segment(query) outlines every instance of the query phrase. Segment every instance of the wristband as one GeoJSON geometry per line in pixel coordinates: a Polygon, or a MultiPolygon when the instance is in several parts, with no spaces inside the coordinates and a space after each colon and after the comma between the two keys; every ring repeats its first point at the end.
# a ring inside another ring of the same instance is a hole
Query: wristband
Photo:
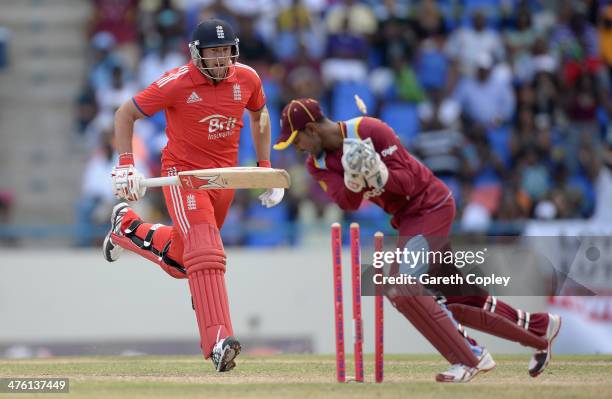
{"type": "Polygon", "coordinates": [[[127,152],[119,155],[119,166],[123,166],[134,165],[134,160],[133,153],[129,152],[127,152]]]}
{"type": "Polygon", "coordinates": [[[257,165],[258,167],[271,168],[271,162],[268,160],[261,160],[257,162],[257,165]]]}

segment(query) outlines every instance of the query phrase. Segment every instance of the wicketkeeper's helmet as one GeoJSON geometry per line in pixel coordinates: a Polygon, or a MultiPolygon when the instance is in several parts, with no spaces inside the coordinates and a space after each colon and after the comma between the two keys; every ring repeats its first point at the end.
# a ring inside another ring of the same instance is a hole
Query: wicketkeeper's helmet
{"type": "Polygon", "coordinates": [[[223,79],[227,79],[233,75],[235,71],[234,65],[239,55],[239,40],[230,24],[220,19],[210,19],[202,22],[196,27],[192,34],[192,40],[189,44],[189,48],[192,59],[195,65],[203,74],[212,79],[216,79],[209,71],[222,68],[227,68],[227,71],[223,79]],[[231,46],[231,54],[230,58],[232,66],[216,66],[208,67],[205,61],[211,61],[218,65],[219,58],[215,57],[210,57],[206,58],[202,57],[201,50],[207,48],[222,47],[225,46],[231,46]]]}

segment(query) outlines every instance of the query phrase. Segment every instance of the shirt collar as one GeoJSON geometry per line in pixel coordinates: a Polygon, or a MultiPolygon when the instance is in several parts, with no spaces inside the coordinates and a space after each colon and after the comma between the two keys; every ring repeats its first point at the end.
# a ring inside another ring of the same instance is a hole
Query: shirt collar
{"type": "Polygon", "coordinates": [[[345,123],[343,122],[338,122],[338,123],[342,137],[343,139],[347,138],[346,129],[345,123]]]}
{"type": "MultiPolygon", "coordinates": [[[[200,72],[198,68],[194,64],[193,62],[190,62],[188,66],[190,75],[194,82],[197,84],[213,85],[213,81],[200,72]]],[[[236,69],[231,77],[220,82],[218,85],[224,84],[225,82],[229,83],[233,83],[237,82],[237,69],[236,69]]],[[[234,68],[237,68],[235,65],[234,68]]]]}

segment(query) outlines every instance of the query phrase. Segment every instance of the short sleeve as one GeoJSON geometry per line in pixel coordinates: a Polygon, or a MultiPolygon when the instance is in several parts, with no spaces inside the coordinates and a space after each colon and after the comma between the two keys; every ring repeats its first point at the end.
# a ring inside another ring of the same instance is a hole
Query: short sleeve
{"type": "Polygon", "coordinates": [[[165,108],[169,107],[171,105],[169,86],[158,83],[163,81],[163,78],[155,82],[154,82],[135,96],[133,97],[133,101],[139,111],[146,116],[150,116],[165,108]]]}
{"type": "Polygon", "coordinates": [[[248,102],[247,101],[246,108],[250,111],[257,111],[261,110],[264,106],[266,102],[265,96],[260,78],[256,74],[253,80],[256,88],[252,92],[248,102]]]}

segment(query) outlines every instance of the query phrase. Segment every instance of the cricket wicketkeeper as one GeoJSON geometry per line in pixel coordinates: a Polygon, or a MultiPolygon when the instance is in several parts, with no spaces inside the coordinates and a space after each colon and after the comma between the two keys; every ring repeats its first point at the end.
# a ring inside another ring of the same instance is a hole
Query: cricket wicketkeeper
{"type": "MultiPolygon", "coordinates": [[[[411,241],[431,237],[448,237],[455,214],[455,203],[450,189],[427,168],[411,156],[392,129],[382,121],[369,117],[360,117],[345,121],[335,122],[326,118],[316,100],[305,98],[291,101],[283,110],[281,118],[281,137],[273,149],[282,150],[292,145],[299,151],[310,153],[306,161],[307,169],[333,201],[345,210],[357,210],[364,199],[370,200],[392,216],[391,224],[399,233],[398,248],[411,247],[411,241]]],[[[435,376],[438,382],[467,382],[480,372],[490,371],[496,365],[490,353],[467,335],[461,324],[532,347],[536,350],[529,364],[528,372],[534,378],[546,368],[551,356],[551,345],[561,326],[560,316],[544,313],[531,313],[516,309],[495,297],[486,294],[471,296],[434,296],[428,291],[405,287],[404,292],[385,293],[391,302],[428,340],[452,365],[450,369],[435,376]]]]}

